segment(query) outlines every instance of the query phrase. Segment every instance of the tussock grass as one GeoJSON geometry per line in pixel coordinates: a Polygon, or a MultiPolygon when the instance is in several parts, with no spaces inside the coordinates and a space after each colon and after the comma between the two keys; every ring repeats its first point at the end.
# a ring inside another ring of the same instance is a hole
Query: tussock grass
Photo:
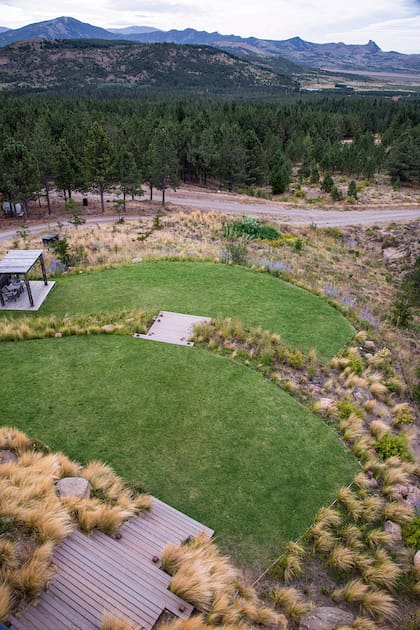
{"type": "Polygon", "coordinates": [[[363,542],[362,533],[356,525],[352,524],[348,524],[340,530],[340,535],[347,547],[353,550],[357,551],[362,549],[364,545],[363,542]]]}
{"type": "Polygon", "coordinates": [[[4,622],[7,620],[13,601],[13,593],[12,589],[8,583],[4,582],[0,585],[0,622],[4,622]]]}
{"type": "Polygon", "coordinates": [[[374,566],[368,568],[363,572],[363,577],[368,584],[375,586],[383,587],[390,591],[394,590],[401,574],[401,570],[396,563],[393,562],[390,558],[385,556],[382,550],[378,549],[375,554],[375,562],[374,566]]]}
{"type": "Polygon", "coordinates": [[[331,526],[336,527],[342,524],[342,519],[341,515],[338,510],[331,507],[322,507],[318,512],[315,518],[315,523],[322,527],[324,526],[329,527],[331,526]]]}
{"type": "Polygon", "coordinates": [[[355,630],[378,630],[378,627],[375,622],[368,618],[364,617],[356,617],[354,621],[353,620],[352,628],[355,630]]]}
{"type": "Polygon", "coordinates": [[[342,488],[337,491],[336,496],[337,500],[345,507],[348,514],[350,518],[357,521],[362,517],[363,513],[363,505],[362,501],[358,498],[357,494],[348,488],[342,488]]]}
{"type": "Polygon", "coordinates": [[[395,621],[398,619],[398,614],[394,599],[387,593],[381,590],[371,590],[365,594],[361,602],[362,609],[369,614],[380,619],[387,619],[395,621]]]}
{"type": "Polygon", "coordinates": [[[380,382],[373,382],[370,386],[370,391],[371,393],[375,398],[382,399],[389,393],[387,386],[380,382]]]}
{"type": "Polygon", "coordinates": [[[273,592],[271,597],[275,606],[285,611],[285,614],[295,621],[312,610],[314,606],[310,601],[304,599],[300,591],[295,588],[287,587],[278,587],[273,592]]]}
{"type": "Polygon", "coordinates": [[[26,450],[31,448],[32,443],[30,439],[23,433],[16,428],[4,427],[0,427],[0,449],[10,449],[14,451],[19,454],[26,450]]]}
{"type": "MultiPolygon", "coordinates": [[[[159,630],[204,630],[202,629],[213,627],[213,624],[209,625],[206,622],[206,618],[202,615],[193,615],[190,619],[186,620],[177,620],[171,623],[165,624],[159,626],[159,630]]],[[[223,627],[226,630],[242,630],[250,626],[244,623],[233,624],[224,624],[223,627]]]]}
{"type": "Polygon", "coordinates": [[[358,486],[359,488],[364,489],[369,488],[371,485],[371,481],[367,475],[363,472],[359,472],[354,478],[353,481],[354,485],[358,486]]]}
{"type": "Polygon", "coordinates": [[[209,622],[224,625],[235,625],[243,623],[254,623],[271,625],[275,621],[281,620],[272,609],[264,607],[260,602],[254,589],[246,585],[242,580],[239,572],[231,564],[228,558],[222,555],[215,544],[205,533],[201,533],[194,539],[180,546],[172,544],[165,547],[162,553],[162,568],[172,576],[169,588],[174,593],[193,604],[199,611],[206,613],[206,618],[209,622]]]}
{"type": "Polygon", "coordinates": [[[318,523],[311,528],[310,533],[313,539],[314,543],[314,548],[319,552],[323,553],[327,553],[331,551],[338,542],[337,538],[331,530],[326,528],[322,523],[318,523]]]}
{"type": "Polygon", "coordinates": [[[389,426],[382,421],[380,420],[373,420],[370,424],[370,429],[371,433],[375,438],[379,439],[389,431],[389,426]]]}
{"type": "Polygon", "coordinates": [[[362,499],[362,519],[367,523],[374,523],[380,519],[382,515],[384,507],[384,500],[378,495],[371,494],[362,499]]]}
{"type": "Polygon", "coordinates": [[[46,542],[35,549],[32,556],[28,561],[18,568],[10,572],[8,579],[10,583],[15,588],[29,598],[34,598],[53,576],[54,570],[51,562],[54,546],[54,542],[46,542]]]}
{"type": "Polygon", "coordinates": [[[141,626],[133,624],[125,619],[122,619],[117,615],[110,612],[106,612],[103,616],[101,622],[100,630],[141,630],[141,626]]]}
{"type": "Polygon", "coordinates": [[[330,554],[328,559],[328,563],[337,570],[347,572],[351,570],[356,567],[357,561],[357,553],[353,550],[343,545],[340,544],[333,548],[330,554]]]}
{"type": "Polygon", "coordinates": [[[371,548],[375,548],[381,545],[389,545],[392,541],[392,535],[382,529],[375,528],[370,530],[366,534],[366,540],[368,544],[371,548]]]}
{"type": "Polygon", "coordinates": [[[413,515],[413,508],[407,504],[396,502],[390,502],[385,504],[384,512],[383,512],[385,520],[391,520],[401,525],[405,525],[411,522],[413,515]]]}
{"type": "Polygon", "coordinates": [[[347,602],[358,602],[362,601],[364,597],[369,591],[369,586],[359,578],[356,578],[347,583],[344,587],[337,589],[333,592],[333,599],[336,600],[342,599],[347,602]]]}

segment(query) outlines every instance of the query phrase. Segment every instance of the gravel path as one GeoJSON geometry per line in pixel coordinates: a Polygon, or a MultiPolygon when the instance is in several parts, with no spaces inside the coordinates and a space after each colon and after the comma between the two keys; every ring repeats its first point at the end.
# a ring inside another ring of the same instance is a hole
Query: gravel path
{"type": "MultiPolygon", "coordinates": [[[[315,224],[320,227],[335,226],[386,224],[393,222],[406,222],[420,219],[420,206],[415,206],[395,208],[362,208],[355,210],[347,210],[311,208],[299,208],[285,207],[281,203],[245,197],[233,194],[212,192],[191,191],[182,188],[176,192],[167,191],[166,196],[167,202],[180,208],[219,212],[228,214],[247,215],[262,215],[275,217],[278,221],[292,225],[306,225],[315,224]]],[[[111,223],[115,221],[116,216],[102,215],[86,218],[86,225],[92,224],[111,223]]],[[[31,234],[37,234],[55,230],[47,223],[31,225],[29,220],[29,229],[31,234]]],[[[0,243],[14,238],[19,225],[15,229],[0,230],[0,243]]],[[[141,209],[140,214],[124,216],[128,220],[137,220],[147,217],[141,216],[141,209]]],[[[66,228],[72,225],[64,222],[66,228]]],[[[95,195],[90,195],[91,199],[95,199],[95,195]]],[[[143,202],[139,201],[140,209],[143,202]]]]}

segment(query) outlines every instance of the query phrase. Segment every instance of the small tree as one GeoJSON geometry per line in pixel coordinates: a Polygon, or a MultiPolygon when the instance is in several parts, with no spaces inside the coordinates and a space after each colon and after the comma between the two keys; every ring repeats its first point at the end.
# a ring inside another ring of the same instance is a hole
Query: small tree
{"type": "Polygon", "coordinates": [[[321,188],[324,192],[331,193],[333,188],[335,185],[335,183],[330,172],[327,172],[322,182],[321,183],[321,188]]]}
{"type": "Polygon", "coordinates": [[[352,199],[357,200],[357,186],[355,181],[353,180],[351,180],[348,187],[347,196],[352,199]]]}
{"type": "Polygon", "coordinates": [[[273,194],[280,194],[284,192],[290,184],[291,174],[291,164],[289,159],[285,155],[282,150],[278,150],[275,156],[274,162],[271,174],[270,183],[273,194]]]}

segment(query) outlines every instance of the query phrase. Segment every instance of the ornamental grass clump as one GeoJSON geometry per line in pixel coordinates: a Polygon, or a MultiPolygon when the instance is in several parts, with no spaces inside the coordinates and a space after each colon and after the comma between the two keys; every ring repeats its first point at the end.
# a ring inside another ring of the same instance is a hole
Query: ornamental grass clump
{"type": "Polygon", "coordinates": [[[103,616],[101,622],[100,630],[141,630],[142,628],[140,625],[134,624],[125,619],[123,619],[115,614],[110,612],[106,612],[103,616]]]}
{"type": "Polygon", "coordinates": [[[339,544],[333,548],[329,555],[328,564],[332,567],[340,571],[346,572],[350,571],[356,567],[357,563],[357,553],[353,550],[341,544],[339,544]]]}
{"type": "Polygon", "coordinates": [[[362,517],[363,513],[363,505],[358,495],[348,488],[342,488],[337,491],[336,496],[338,502],[342,504],[345,508],[347,512],[349,517],[353,520],[357,521],[362,517]]]}
{"type": "Polygon", "coordinates": [[[243,583],[239,571],[231,565],[229,559],[221,554],[213,541],[203,532],[193,539],[179,546],[172,544],[165,547],[161,555],[162,563],[162,568],[172,576],[169,587],[171,591],[194,605],[197,609],[206,614],[205,619],[223,626],[228,625],[262,623],[269,625],[276,623],[282,623],[282,618],[271,609],[263,606],[254,590],[243,583]]]}
{"type": "Polygon", "coordinates": [[[364,596],[361,602],[361,608],[367,613],[380,620],[387,619],[394,621],[398,620],[398,614],[394,599],[387,593],[381,590],[369,590],[364,596]]]}
{"type": "Polygon", "coordinates": [[[13,603],[13,591],[11,587],[7,582],[3,582],[0,586],[0,622],[3,622],[7,621],[8,615],[13,603]]]}
{"type": "Polygon", "coordinates": [[[369,590],[369,586],[359,578],[355,578],[349,582],[343,587],[339,588],[334,591],[332,595],[332,599],[337,600],[343,600],[347,602],[358,602],[362,601],[364,597],[369,590]]]}
{"type": "Polygon", "coordinates": [[[289,587],[277,587],[272,593],[271,598],[275,606],[284,611],[286,615],[294,621],[296,621],[313,609],[313,604],[308,600],[304,599],[303,595],[298,589],[289,587]]]}

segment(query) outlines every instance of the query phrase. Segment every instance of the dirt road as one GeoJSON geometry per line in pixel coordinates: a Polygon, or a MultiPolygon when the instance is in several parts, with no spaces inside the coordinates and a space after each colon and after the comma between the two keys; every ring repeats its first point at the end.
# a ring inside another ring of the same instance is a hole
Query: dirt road
{"type": "MultiPolygon", "coordinates": [[[[420,206],[395,208],[362,208],[353,210],[287,207],[278,202],[252,198],[234,194],[192,190],[182,188],[175,192],[169,190],[166,194],[166,201],[173,207],[192,210],[213,211],[229,214],[244,215],[257,215],[275,218],[279,222],[292,225],[306,225],[315,224],[320,227],[333,226],[341,227],[355,225],[387,224],[393,222],[404,222],[416,220],[420,220],[420,206]]],[[[36,234],[54,230],[53,222],[31,224],[29,220],[29,229],[31,234],[36,234]]],[[[111,223],[115,221],[115,215],[96,215],[86,218],[86,224],[111,223]]],[[[14,238],[21,223],[17,223],[15,229],[0,230],[0,243],[14,238]]],[[[139,201],[139,213],[135,215],[127,214],[126,220],[143,218],[141,206],[148,201],[139,201]]],[[[90,199],[95,199],[96,195],[89,195],[90,199]]]]}

